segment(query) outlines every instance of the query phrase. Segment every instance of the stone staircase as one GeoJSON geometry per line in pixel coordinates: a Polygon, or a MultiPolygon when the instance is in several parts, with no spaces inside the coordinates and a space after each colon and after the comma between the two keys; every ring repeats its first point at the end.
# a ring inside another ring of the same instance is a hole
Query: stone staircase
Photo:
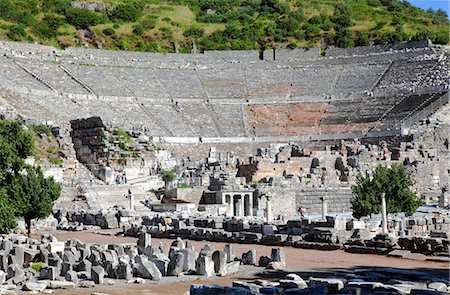
{"type": "MultiPolygon", "coordinates": [[[[89,204],[91,209],[108,209],[116,206],[126,208],[124,209],[129,209],[129,199],[127,198],[128,190],[130,190],[134,196],[135,210],[140,213],[144,213],[149,212],[149,208],[145,207],[145,202],[148,193],[140,187],[136,185],[122,184],[124,185],[93,185],[92,187],[88,187],[86,198],[89,204]]],[[[151,197],[152,203],[156,203],[156,197],[151,197]]]]}
{"type": "Polygon", "coordinates": [[[328,213],[342,213],[350,211],[350,201],[352,197],[352,192],[350,187],[328,188],[329,189],[313,187],[315,188],[304,188],[300,191],[296,192],[296,203],[297,207],[301,207],[305,209],[305,210],[308,215],[315,214],[321,214],[322,202],[320,198],[326,195],[328,206],[328,213]]]}

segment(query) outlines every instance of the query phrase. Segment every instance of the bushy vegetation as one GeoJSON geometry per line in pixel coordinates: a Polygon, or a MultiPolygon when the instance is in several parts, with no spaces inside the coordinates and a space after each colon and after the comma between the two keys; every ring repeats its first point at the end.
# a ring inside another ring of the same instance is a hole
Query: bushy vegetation
{"type": "Polygon", "coordinates": [[[183,52],[189,52],[194,41],[201,50],[234,49],[253,49],[282,46],[293,48],[300,46],[315,47],[337,46],[345,47],[429,39],[438,44],[447,44],[449,40],[449,20],[444,10],[424,11],[404,1],[396,0],[341,0],[336,1],[316,0],[143,0],[104,0],[95,2],[108,5],[108,10],[101,5],[94,11],[71,6],[71,0],[1,0],[0,5],[0,38],[43,43],[64,47],[87,45],[113,49],[172,52],[176,46],[183,52]],[[85,29],[87,33],[76,32],[85,29]]]}
{"type": "Polygon", "coordinates": [[[31,166],[25,164],[25,158],[32,156],[36,149],[33,136],[20,122],[0,120],[0,233],[6,233],[15,227],[15,217],[24,217],[28,229],[28,233],[30,233],[31,220],[37,218],[43,218],[51,214],[54,201],[59,197],[61,190],[60,186],[54,182],[53,178],[45,178],[40,168],[31,166]]]}
{"type": "Polygon", "coordinates": [[[409,215],[415,212],[418,207],[422,204],[422,200],[415,195],[410,189],[413,183],[412,179],[402,164],[393,164],[391,168],[383,166],[378,166],[372,178],[369,174],[357,176],[356,184],[351,188],[355,196],[351,201],[353,212],[353,216],[357,218],[368,215],[372,213],[379,213],[381,210],[381,193],[385,193],[386,203],[386,209],[388,213],[403,212],[409,215]]]}

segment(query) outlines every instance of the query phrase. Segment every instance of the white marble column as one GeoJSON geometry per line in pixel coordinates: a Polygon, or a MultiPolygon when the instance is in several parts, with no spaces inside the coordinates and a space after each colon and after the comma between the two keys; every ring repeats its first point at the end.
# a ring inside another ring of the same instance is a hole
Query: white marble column
{"type": "Polygon", "coordinates": [[[253,195],[250,195],[248,196],[249,200],[249,205],[248,203],[249,209],[249,216],[253,216],[253,195]]]}
{"type": "Polygon", "coordinates": [[[383,234],[387,234],[388,233],[387,228],[387,218],[386,207],[385,192],[381,193],[381,206],[382,224],[382,232],[383,234]]]}

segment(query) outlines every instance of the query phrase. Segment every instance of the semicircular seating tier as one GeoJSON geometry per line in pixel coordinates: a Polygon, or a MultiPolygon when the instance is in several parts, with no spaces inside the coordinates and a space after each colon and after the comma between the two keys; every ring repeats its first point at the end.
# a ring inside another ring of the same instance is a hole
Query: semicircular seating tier
{"type": "Polygon", "coordinates": [[[278,137],[309,138],[313,135],[340,134],[367,134],[367,132],[400,130],[403,124],[448,102],[450,60],[448,54],[422,43],[327,50],[323,57],[318,49],[272,50],[261,53],[257,51],[216,51],[199,54],[169,54],[126,52],[73,48],[58,50],[52,47],[0,41],[0,95],[25,117],[46,121],[50,120],[67,122],[71,119],[100,116],[105,123],[125,128],[144,130],[148,135],[166,138],[224,138],[274,138],[278,137]]]}

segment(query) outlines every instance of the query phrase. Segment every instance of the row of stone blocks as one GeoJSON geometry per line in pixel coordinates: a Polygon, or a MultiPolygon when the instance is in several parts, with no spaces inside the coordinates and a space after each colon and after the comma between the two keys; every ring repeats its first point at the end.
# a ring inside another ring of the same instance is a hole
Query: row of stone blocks
{"type": "Polygon", "coordinates": [[[157,246],[151,245],[151,236],[146,233],[140,236],[136,245],[109,245],[87,244],[75,239],[65,242],[59,242],[51,235],[44,236],[41,241],[18,235],[8,235],[0,236],[0,288],[5,284],[10,286],[15,285],[24,290],[45,288],[52,285],[56,288],[68,288],[92,286],[96,284],[114,284],[116,279],[133,282],[138,278],[158,281],[164,276],[178,276],[184,274],[191,274],[207,276],[218,275],[222,276],[234,274],[239,271],[240,262],[228,259],[225,251],[217,250],[207,245],[197,253],[191,244],[178,239],[169,247],[162,243],[157,246]]]}

